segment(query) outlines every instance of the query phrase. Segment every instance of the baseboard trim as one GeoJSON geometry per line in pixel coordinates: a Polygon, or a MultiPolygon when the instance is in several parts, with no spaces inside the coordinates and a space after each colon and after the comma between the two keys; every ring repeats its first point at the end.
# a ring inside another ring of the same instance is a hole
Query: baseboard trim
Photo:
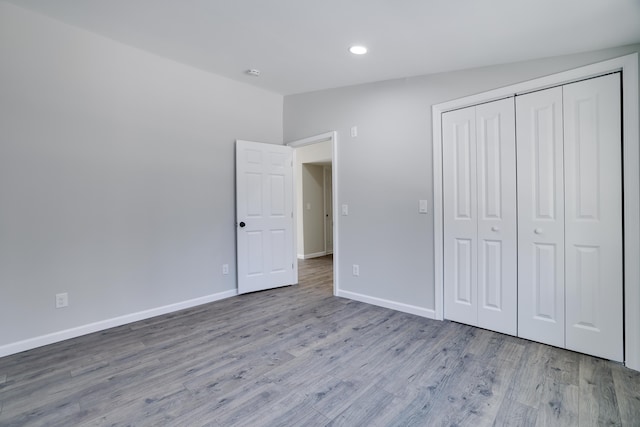
{"type": "Polygon", "coordinates": [[[327,254],[327,252],[323,251],[321,252],[314,253],[308,254],[298,254],[298,259],[308,259],[326,256],[327,254]]]}
{"type": "Polygon", "coordinates": [[[92,323],[69,329],[52,333],[21,341],[0,346],[0,357],[6,356],[73,338],[146,319],[165,314],[232,297],[237,295],[237,290],[235,289],[177,303],[125,315],[92,323]]]}
{"type": "Polygon", "coordinates": [[[336,290],[336,296],[342,297],[378,306],[424,317],[436,320],[436,315],[435,310],[397,302],[370,296],[348,291],[340,290],[336,290]]]}

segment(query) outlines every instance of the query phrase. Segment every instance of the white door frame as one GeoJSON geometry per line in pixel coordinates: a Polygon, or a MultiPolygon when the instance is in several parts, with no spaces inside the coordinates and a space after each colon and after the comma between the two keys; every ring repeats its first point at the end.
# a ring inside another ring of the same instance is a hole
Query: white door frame
{"type": "MultiPolygon", "coordinates": [[[[333,294],[336,295],[339,290],[338,267],[339,259],[338,255],[339,251],[338,236],[339,222],[339,218],[336,211],[338,204],[338,185],[337,168],[338,164],[337,135],[337,131],[332,131],[321,134],[290,142],[285,144],[294,148],[293,155],[294,166],[296,163],[296,148],[317,143],[331,141],[332,151],[332,198],[333,210],[332,214],[334,222],[333,229],[333,294]]],[[[294,191],[294,222],[297,218],[297,191],[294,191]]],[[[297,242],[297,224],[294,224],[294,242],[297,242]]],[[[301,178],[297,176],[297,168],[294,168],[294,183],[301,178]]],[[[296,261],[295,266],[296,277],[298,269],[296,261]]]]}
{"type": "Polygon", "coordinates": [[[434,225],[434,258],[435,318],[442,320],[444,304],[443,299],[444,288],[443,273],[443,241],[442,130],[441,116],[444,112],[495,100],[577,81],[613,72],[622,71],[623,101],[623,144],[624,234],[625,360],[626,366],[635,370],[640,370],[640,262],[640,222],[638,217],[640,210],[640,146],[638,53],[632,54],[517,84],[435,105],[432,108],[433,139],[434,225]]]}

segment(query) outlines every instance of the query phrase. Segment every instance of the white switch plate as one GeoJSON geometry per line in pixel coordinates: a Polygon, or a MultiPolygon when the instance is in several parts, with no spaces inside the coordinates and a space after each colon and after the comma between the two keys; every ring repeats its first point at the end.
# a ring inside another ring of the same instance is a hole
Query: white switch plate
{"type": "Polygon", "coordinates": [[[311,203],[307,202],[309,203],[306,203],[306,210],[311,210],[311,203]]]}
{"type": "Polygon", "coordinates": [[[56,308],[60,308],[67,307],[68,305],[68,293],[60,293],[55,295],[55,304],[56,308]]]}
{"type": "Polygon", "coordinates": [[[356,137],[358,136],[358,130],[357,126],[352,126],[350,130],[351,137],[355,138],[356,137]]]}
{"type": "Polygon", "coordinates": [[[353,276],[359,276],[359,265],[355,264],[354,264],[352,268],[352,272],[353,276]]]}
{"type": "Polygon", "coordinates": [[[229,273],[229,265],[227,264],[223,264],[222,267],[222,271],[223,275],[228,275],[229,273]]]}
{"type": "Polygon", "coordinates": [[[348,206],[347,204],[343,204],[341,208],[342,215],[344,216],[348,216],[348,206]]]}
{"type": "Polygon", "coordinates": [[[424,214],[428,213],[428,201],[426,200],[419,200],[419,213],[423,213],[424,214]]]}

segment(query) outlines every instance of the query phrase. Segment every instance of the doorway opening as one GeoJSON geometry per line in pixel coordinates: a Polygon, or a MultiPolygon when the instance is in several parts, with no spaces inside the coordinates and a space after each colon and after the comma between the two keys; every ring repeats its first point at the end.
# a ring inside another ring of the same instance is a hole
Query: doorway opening
{"type": "Polygon", "coordinates": [[[296,219],[295,236],[296,251],[298,260],[305,260],[317,258],[323,258],[330,261],[332,265],[333,287],[333,294],[336,295],[339,288],[337,275],[338,267],[338,220],[335,210],[337,195],[337,171],[336,146],[337,142],[336,131],[323,134],[291,142],[286,144],[294,149],[293,158],[295,188],[294,193],[294,214],[296,219]]]}

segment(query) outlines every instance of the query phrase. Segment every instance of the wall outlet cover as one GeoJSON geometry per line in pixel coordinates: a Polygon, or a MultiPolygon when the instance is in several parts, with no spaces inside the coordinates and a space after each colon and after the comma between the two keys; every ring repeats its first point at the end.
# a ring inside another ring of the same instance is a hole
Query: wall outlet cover
{"type": "Polygon", "coordinates": [[[352,270],[353,276],[359,276],[359,265],[355,264],[354,263],[352,270]]]}

